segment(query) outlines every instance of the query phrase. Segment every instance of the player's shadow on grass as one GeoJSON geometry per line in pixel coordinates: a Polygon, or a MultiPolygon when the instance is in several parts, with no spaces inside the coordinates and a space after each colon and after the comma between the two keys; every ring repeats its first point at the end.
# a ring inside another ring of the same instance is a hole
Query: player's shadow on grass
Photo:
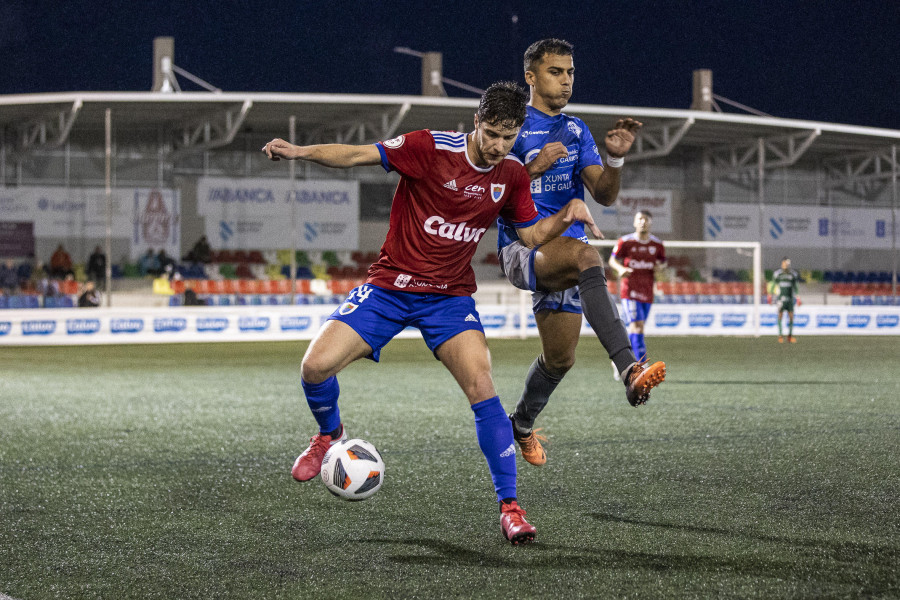
{"type": "Polygon", "coordinates": [[[822,540],[796,539],[787,537],[761,534],[745,531],[735,531],[718,528],[657,522],[645,520],[626,518],[604,513],[588,513],[594,520],[632,525],[643,528],[651,527],[699,534],[723,536],[726,540],[749,538],[762,542],[775,544],[795,550],[799,548],[814,550],[813,554],[819,557],[844,563],[863,563],[870,566],[878,566],[892,570],[900,561],[900,548],[881,546],[856,542],[831,542],[822,540]]]}
{"type": "MultiPolygon", "coordinates": [[[[797,576],[797,562],[747,556],[731,559],[700,555],[685,555],[593,548],[582,545],[574,546],[543,543],[539,540],[534,544],[509,549],[515,556],[501,555],[495,550],[479,551],[441,539],[415,538],[389,539],[359,539],[359,543],[376,545],[391,563],[405,565],[419,565],[431,567],[447,567],[476,566],[482,568],[515,569],[525,568],[536,571],[568,571],[582,569],[592,572],[632,570],[661,572],[674,571],[716,573],[726,571],[746,576],[775,577],[791,580],[797,576]],[[408,547],[410,551],[391,551],[392,546],[408,547]]],[[[837,584],[846,583],[847,573],[835,569],[831,566],[815,570],[815,580],[837,584]]]]}

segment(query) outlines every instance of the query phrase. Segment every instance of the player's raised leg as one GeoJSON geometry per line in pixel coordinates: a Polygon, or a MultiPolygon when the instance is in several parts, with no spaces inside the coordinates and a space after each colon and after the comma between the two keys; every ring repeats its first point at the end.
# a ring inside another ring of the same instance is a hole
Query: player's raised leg
{"type": "Polygon", "coordinates": [[[487,462],[501,510],[501,531],[512,544],[532,542],[535,536],[535,528],[524,519],[525,512],[517,503],[515,447],[511,423],[504,410],[495,391],[491,375],[490,357],[483,331],[467,329],[443,343],[436,350],[436,355],[452,374],[467,397],[475,416],[475,425],[478,442],[487,462]]]}
{"type": "Polygon", "coordinates": [[[332,444],[346,437],[341,420],[338,405],[339,387],[336,374],[350,363],[371,353],[372,349],[349,325],[335,320],[328,320],[307,350],[301,365],[301,382],[308,405],[319,427],[319,431],[311,438],[309,447],[297,458],[292,469],[292,476],[299,481],[308,481],[319,474],[324,455],[332,444]]]}
{"type": "Polygon", "coordinates": [[[609,357],[619,370],[626,388],[626,398],[633,407],[646,402],[652,389],[665,380],[665,364],[661,362],[648,366],[638,363],[616,305],[608,291],[606,276],[596,249],[573,238],[558,238],[541,247],[535,255],[534,266],[538,289],[562,289],[577,284],[585,318],[606,350],[609,357]]]}
{"type": "Polygon", "coordinates": [[[533,429],[535,421],[548,402],[551,395],[566,373],[571,369],[575,362],[575,353],[581,329],[582,317],[580,313],[547,310],[538,312],[535,316],[542,346],[542,354],[538,356],[527,373],[524,390],[515,410],[510,416],[513,426],[514,436],[520,447],[524,459],[534,465],[543,465],[546,461],[546,453],[541,443],[547,439],[533,429]]]}

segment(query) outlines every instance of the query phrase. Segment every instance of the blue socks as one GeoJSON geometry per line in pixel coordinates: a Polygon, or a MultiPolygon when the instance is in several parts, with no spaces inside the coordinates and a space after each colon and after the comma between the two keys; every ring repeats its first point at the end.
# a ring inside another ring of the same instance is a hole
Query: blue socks
{"type": "Polygon", "coordinates": [[[629,337],[632,349],[637,360],[641,361],[646,359],[646,346],[644,340],[644,333],[631,333],[629,337]]]}
{"type": "Polygon", "coordinates": [[[511,498],[516,498],[516,451],[511,422],[504,410],[497,395],[471,406],[475,416],[476,435],[481,449],[486,458],[497,495],[498,501],[511,498]]]}
{"type": "Polygon", "coordinates": [[[340,427],[341,423],[340,413],[337,402],[340,391],[336,376],[333,376],[318,384],[310,384],[300,379],[310,409],[319,427],[320,432],[326,434],[332,432],[340,427]]]}

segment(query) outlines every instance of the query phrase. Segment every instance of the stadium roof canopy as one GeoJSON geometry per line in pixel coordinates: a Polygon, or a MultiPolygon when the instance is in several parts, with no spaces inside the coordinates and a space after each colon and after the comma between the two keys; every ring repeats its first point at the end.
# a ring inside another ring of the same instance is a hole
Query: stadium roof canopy
{"type": "MultiPolygon", "coordinates": [[[[228,148],[236,139],[288,137],[290,118],[295,119],[298,143],[368,143],[417,129],[470,129],[478,99],[413,96],[253,93],[70,92],[66,93],[0,96],[0,130],[2,134],[2,158],[7,161],[67,144],[83,147],[103,147],[105,114],[110,108],[117,148],[155,144],[173,163],[186,154],[228,148]]],[[[717,177],[791,166],[823,169],[829,177],[850,185],[896,178],[900,130],[895,130],[738,114],[652,108],[571,104],[565,111],[584,119],[598,140],[618,117],[631,116],[644,123],[628,161],[705,156],[717,177]]]]}

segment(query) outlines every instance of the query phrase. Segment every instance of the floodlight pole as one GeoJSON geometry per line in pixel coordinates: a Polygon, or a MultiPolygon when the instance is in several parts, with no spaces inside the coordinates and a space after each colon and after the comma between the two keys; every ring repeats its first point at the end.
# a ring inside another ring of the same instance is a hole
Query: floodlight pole
{"type": "Polygon", "coordinates": [[[105,111],[105,185],[106,207],[106,238],[105,243],[106,261],[105,278],[106,276],[105,295],[105,307],[111,307],[111,294],[112,260],[111,254],[112,220],[111,171],[111,109],[107,108],[105,111]]]}
{"type": "MultiPolygon", "coordinates": [[[[296,284],[297,280],[296,276],[297,268],[296,254],[297,250],[297,211],[296,192],[294,188],[295,178],[295,160],[289,161],[289,195],[291,214],[291,243],[290,266],[290,303],[292,307],[296,302],[296,284]]],[[[296,144],[296,116],[289,116],[289,140],[291,144],[296,144]]]]}
{"type": "Polygon", "coordinates": [[[893,263],[892,286],[892,294],[896,302],[898,283],[898,277],[897,220],[898,188],[898,158],[897,145],[893,144],[891,153],[892,159],[892,220],[892,247],[893,263]]]}

